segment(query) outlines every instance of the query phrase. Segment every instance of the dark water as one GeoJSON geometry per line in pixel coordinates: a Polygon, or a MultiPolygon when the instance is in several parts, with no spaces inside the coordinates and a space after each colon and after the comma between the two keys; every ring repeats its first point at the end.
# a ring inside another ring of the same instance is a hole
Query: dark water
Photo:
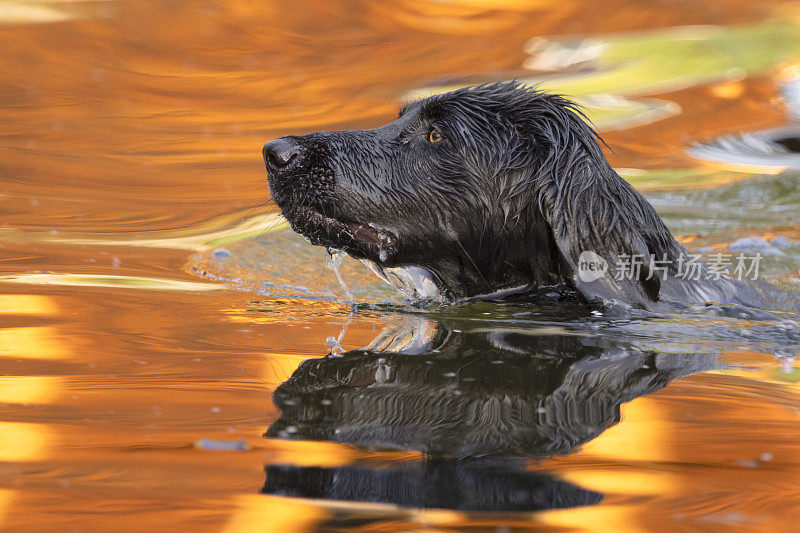
{"type": "Polygon", "coordinates": [[[658,3],[567,1],[242,2],[231,0],[204,4],[177,2],[0,2],[0,361],[0,531],[233,531],[380,530],[795,531],[800,493],[800,371],[794,367],[800,344],[800,204],[797,153],[800,3],[727,1],[658,3]],[[404,99],[471,83],[516,77],[579,99],[614,151],[607,155],[619,172],[647,195],[679,240],[707,260],[719,253],[761,253],[760,276],[781,288],[772,313],[718,305],[666,315],[593,312],[559,293],[453,305],[411,305],[358,263],[346,258],[338,270],[347,292],[327,265],[327,253],[286,230],[266,196],[260,146],[269,138],[324,129],[370,128],[392,119],[404,99]]]}

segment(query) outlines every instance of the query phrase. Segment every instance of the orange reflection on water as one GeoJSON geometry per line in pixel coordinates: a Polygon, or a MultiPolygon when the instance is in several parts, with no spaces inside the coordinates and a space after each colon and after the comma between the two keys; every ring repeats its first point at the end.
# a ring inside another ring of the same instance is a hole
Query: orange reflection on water
{"type": "Polygon", "coordinates": [[[4,376],[0,378],[0,403],[14,403],[21,404],[44,403],[53,401],[57,394],[61,389],[63,385],[63,378],[55,376],[4,376]]]}
{"type": "Polygon", "coordinates": [[[61,342],[58,328],[51,326],[32,326],[30,327],[21,327],[0,329],[0,357],[13,357],[50,360],[69,358],[71,349],[61,342]]]}
{"type": "Polygon", "coordinates": [[[43,424],[0,422],[0,462],[25,462],[41,460],[45,457],[47,451],[54,443],[52,429],[43,424]]]}
{"type": "Polygon", "coordinates": [[[0,314],[13,315],[30,315],[47,316],[56,314],[58,310],[51,297],[40,295],[0,294],[0,314]]]}
{"type": "Polygon", "coordinates": [[[312,531],[316,524],[328,516],[329,512],[322,507],[310,505],[305,501],[257,495],[238,496],[234,501],[235,508],[228,523],[220,530],[225,533],[244,533],[258,530],[283,531],[312,531]]]}
{"type": "MultiPolygon", "coordinates": [[[[259,147],[270,137],[326,129],[374,127],[393,118],[403,94],[437,80],[452,78],[482,80],[517,76],[528,56],[523,47],[532,37],[594,34],[692,24],[740,24],[774,15],[774,2],[719,0],[691,4],[535,0],[517,1],[259,2],[232,0],[199,5],[125,0],[114,2],[16,3],[26,9],[52,9],[62,14],[54,24],[0,24],[3,58],[0,64],[0,211],[0,276],[14,276],[21,283],[0,285],[0,484],[0,528],[10,531],[313,530],[346,523],[368,529],[495,529],[501,526],[539,529],[688,530],[724,524],[731,508],[764,529],[792,530],[795,518],[800,434],[796,383],[779,379],[779,365],[766,354],[728,354],[734,364],[752,367],[682,378],[656,394],[622,405],[622,420],[572,455],[529,461],[527,467],[605,494],[601,505],[540,513],[475,513],[260,495],[265,463],[333,467],[368,461],[378,470],[422,459],[415,452],[380,453],[332,443],[274,442],[261,436],[279,414],[269,398],[304,360],[327,354],[327,337],[341,338],[346,350],[368,345],[391,319],[380,310],[361,310],[351,322],[349,306],[221,289],[182,271],[188,254],[228,245],[235,237],[259,235],[278,221],[267,199],[259,147]],[[202,447],[203,441],[232,444],[223,452],[202,447]],[[76,283],[44,286],[44,280],[76,283]]],[[[786,119],[771,75],[657,95],[677,104],[683,112],[652,124],[607,133],[614,166],[642,169],[682,168],[696,165],[684,152],[688,143],[732,131],[781,125],[786,119]]],[[[694,187],[705,187],[738,177],[706,174],[694,187]]],[[[321,264],[293,268],[330,276],[321,264]]]]}
{"type": "Polygon", "coordinates": [[[582,454],[595,455],[604,459],[632,461],[642,460],[653,461],[668,461],[672,459],[672,447],[670,443],[670,426],[669,421],[663,419],[664,413],[646,398],[638,398],[622,406],[622,417],[627,423],[617,425],[610,428],[597,438],[585,444],[582,448],[582,454]]]}

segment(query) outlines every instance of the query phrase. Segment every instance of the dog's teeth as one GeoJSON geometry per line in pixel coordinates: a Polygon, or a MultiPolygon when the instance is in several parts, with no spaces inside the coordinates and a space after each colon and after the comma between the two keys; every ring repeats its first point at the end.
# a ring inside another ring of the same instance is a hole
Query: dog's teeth
{"type": "Polygon", "coordinates": [[[397,230],[390,228],[382,227],[375,223],[369,223],[368,225],[372,228],[379,232],[379,233],[388,234],[392,236],[396,239],[398,239],[398,234],[397,230]]]}

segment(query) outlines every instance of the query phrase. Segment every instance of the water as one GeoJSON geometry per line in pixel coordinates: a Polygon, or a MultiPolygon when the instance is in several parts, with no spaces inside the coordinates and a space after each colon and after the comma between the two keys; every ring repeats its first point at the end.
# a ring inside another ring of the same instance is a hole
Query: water
{"type": "Polygon", "coordinates": [[[800,372],[797,368],[800,247],[800,197],[790,140],[755,153],[735,140],[796,127],[800,8],[797,2],[703,2],[691,6],[621,2],[406,2],[258,4],[230,1],[201,5],[121,2],[0,2],[0,179],[0,531],[70,531],[430,529],[668,531],[795,530],[800,468],[800,372]],[[434,300],[410,306],[406,297],[426,295],[425,272],[404,272],[411,291],[401,295],[365,266],[339,254],[327,269],[328,253],[290,232],[267,200],[260,146],[271,137],[324,129],[369,128],[391,120],[404,97],[512,76],[578,97],[612,149],[611,163],[651,200],[677,237],[698,254],[765,251],[760,273],[783,290],[772,314],[716,305],[660,316],[614,309],[592,314],[564,293],[445,305],[434,300]],[[695,150],[712,146],[714,158],[695,150]]]}

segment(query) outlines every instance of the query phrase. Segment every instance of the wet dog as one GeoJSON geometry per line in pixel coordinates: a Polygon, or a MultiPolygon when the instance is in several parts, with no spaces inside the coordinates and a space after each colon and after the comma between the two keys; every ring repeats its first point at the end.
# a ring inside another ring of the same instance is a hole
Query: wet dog
{"type": "Polygon", "coordinates": [[[611,168],[600,147],[599,139],[575,105],[566,99],[512,82],[502,82],[457,90],[405,105],[394,122],[373,130],[324,132],[278,138],[263,146],[271,195],[293,228],[313,244],[341,250],[367,263],[380,275],[414,298],[452,300],[554,286],[571,288],[587,301],[603,304],[618,302],[650,310],[659,302],[722,302],[760,306],[760,294],[741,282],[716,275],[692,257],[675,239],[650,204],[611,168]]]}

